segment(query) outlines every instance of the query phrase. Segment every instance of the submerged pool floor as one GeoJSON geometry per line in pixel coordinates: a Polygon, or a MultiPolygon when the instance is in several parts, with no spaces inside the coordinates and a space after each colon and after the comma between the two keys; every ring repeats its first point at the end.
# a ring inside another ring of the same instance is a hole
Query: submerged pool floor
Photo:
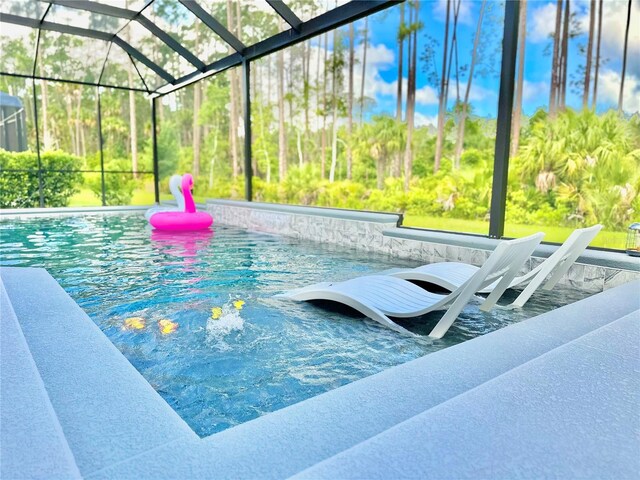
{"type": "MultiPolygon", "coordinates": [[[[341,280],[398,266],[416,266],[416,262],[303,241],[298,241],[215,225],[213,234],[164,234],[151,231],[141,214],[71,217],[41,217],[0,222],[0,264],[7,266],[33,266],[46,268],[156,390],[200,436],[206,436],[393,366],[578,300],[588,295],[583,292],[562,287],[536,294],[522,311],[481,312],[476,305],[469,305],[442,340],[407,338],[358,316],[305,303],[299,304],[273,298],[274,294],[307,284],[327,280],[341,280]]],[[[426,334],[442,314],[436,313],[402,323],[413,331],[426,334]]]]}

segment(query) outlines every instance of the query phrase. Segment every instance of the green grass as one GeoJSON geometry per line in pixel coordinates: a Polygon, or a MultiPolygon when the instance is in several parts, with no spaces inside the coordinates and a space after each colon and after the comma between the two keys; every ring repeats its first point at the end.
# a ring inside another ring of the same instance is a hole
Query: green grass
{"type": "MultiPolygon", "coordinates": [[[[489,223],[485,221],[411,215],[405,215],[403,226],[418,227],[439,230],[470,233],[487,234],[489,229],[489,223]]],[[[511,224],[507,223],[505,227],[505,236],[514,238],[526,236],[540,231],[545,233],[544,241],[549,242],[562,243],[574,229],[569,227],[511,224]]],[[[625,249],[626,232],[602,230],[589,246],[617,249],[625,249]]]]}
{"type": "MultiPolygon", "coordinates": [[[[71,197],[69,203],[69,207],[97,206],[101,206],[101,199],[96,196],[90,189],[81,189],[80,192],[71,197]]],[[[133,196],[129,205],[136,206],[142,206],[151,205],[155,202],[154,193],[144,190],[137,190],[133,192],[133,196]]],[[[173,199],[173,196],[169,194],[161,194],[161,200],[169,200],[173,199]]]]}

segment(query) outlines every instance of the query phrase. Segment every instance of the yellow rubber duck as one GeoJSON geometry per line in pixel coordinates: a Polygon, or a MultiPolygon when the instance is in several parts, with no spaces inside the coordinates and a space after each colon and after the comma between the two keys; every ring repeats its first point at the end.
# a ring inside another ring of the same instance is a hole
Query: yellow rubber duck
{"type": "Polygon", "coordinates": [[[236,309],[237,310],[241,310],[245,304],[246,303],[242,300],[237,300],[233,302],[233,304],[236,309]]]}
{"type": "Polygon", "coordinates": [[[146,324],[145,320],[141,317],[131,317],[125,319],[123,324],[125,329],[138,330],[145,328],[145,324],[146,324]]]}
{"type": "Polygon", "coordinates": [[[172,321],[168,319],[162,319],[158,321],[158,325],[161,333],[164,335],[170,334],[174,332],[178,327],[178,323],[172,321]]]}
{"type": "Polygon", "coordinates": [[[213,307],[211,310],[211,318],[214,320],[218,320],[222,315],[223,311],[221,307],[213,307]]]}

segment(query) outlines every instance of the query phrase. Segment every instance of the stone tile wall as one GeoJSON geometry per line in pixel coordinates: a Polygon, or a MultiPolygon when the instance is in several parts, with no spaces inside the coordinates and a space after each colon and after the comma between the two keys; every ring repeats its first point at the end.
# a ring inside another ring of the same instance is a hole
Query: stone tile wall
{"type": "MultiPolygon", "coordinates": [[[[492,252],[484,249],[458,246],[426,241],[385,236],[384,232],[397,226],[393,215],[389,215],[389,222],[379,221],[366,221],[367,215],[364,211],[360,220],[333,218],[328,210],[327,215],[322,215],[323,209],[317,209],[318,214],[282,212],[251,208],[250,204],[234,206],[227,204],[220,204],[210,201],[207,205],[207,211],[213,215],[216,223],[313,241],[341,245],[345,247],[391,255],[397,257],[415,260],[417,264],[451,261],[457,261],[481,266],[492,252]]],[[[559,283],[591,292],[599,292],[640,278],[640,272],[585,264],[575,263],[559,283]]],[[[545,258],[531,257],[522,269],[522,274],[539,265],[545,258]]]]}

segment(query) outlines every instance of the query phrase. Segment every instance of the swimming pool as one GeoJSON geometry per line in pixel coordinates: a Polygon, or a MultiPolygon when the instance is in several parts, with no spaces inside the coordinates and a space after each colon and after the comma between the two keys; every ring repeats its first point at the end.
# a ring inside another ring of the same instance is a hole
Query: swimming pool
{"type": "MultiPolygon", "coordinates": [[[[218,226],[213,234],[182,235],[151,233],[141,213],[121,215],[90,215],[74,217],[29,217],[1,221],[0,265],[45,267],[149,382],[201,437],[211,434],[374,373],[587,296],[584,292],[562,287],[535,295],[523,311],[483,313],[471,304],[442,340],[408,338],[359,317],[304,303],[299,304],[273,298],[275,294],[291,288],[328,279],[340,280],[393,267],[416,265],[411,261],[218,226]],[[239,311],[232,303],[239,300],[246,302],[239,311]],[[128,321],[139,316],[145,324],[128,321]],[[178,325],[173,333],[166,325],[178,325]],[[160,319],[172,322],[159,325],[160,319]]],[[[438,313],[402,324],[418,333],[427,333],[439,317],[438,313]]]]}

